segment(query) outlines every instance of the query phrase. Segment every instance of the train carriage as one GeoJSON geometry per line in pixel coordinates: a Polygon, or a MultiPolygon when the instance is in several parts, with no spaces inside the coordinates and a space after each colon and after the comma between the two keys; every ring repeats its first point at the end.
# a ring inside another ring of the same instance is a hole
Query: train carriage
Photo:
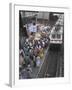
{"type": "Polygon", "coordinates": [[[50,33],[50,37],[49,35],[50,41],[50,46],[55,46],[53,45],[57,46],[61,46],[63,42],[63,35],[64,23],[63,14],[61,15],[60,16],[58,20],[54,26],[53,27],[50,33]]]}

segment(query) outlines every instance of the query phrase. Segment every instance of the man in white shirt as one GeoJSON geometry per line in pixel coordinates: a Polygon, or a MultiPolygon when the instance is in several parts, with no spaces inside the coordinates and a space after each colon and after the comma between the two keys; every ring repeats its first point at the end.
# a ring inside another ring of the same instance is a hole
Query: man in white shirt
{"type": "Polygon", "coordinates": [[[37,27],[35,23],[34,23],[32,24],[31,24],[29,28],[29,32],[32,34],[35,34],[37,31],[37,27]]]}

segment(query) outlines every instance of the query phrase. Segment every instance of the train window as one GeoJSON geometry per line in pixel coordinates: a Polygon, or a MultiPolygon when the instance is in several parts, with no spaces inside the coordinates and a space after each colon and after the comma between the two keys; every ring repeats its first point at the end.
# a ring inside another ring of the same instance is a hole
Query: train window
{"type": "Polygon", "coordinates": [[[61,36],[60,34],[57,34],[57,37],[58,39],[62,37],[61,36]]]}
{"type": "Polygon", "coordinates": [[[52,34],[52,38],[55,38],[55,34],[52,34]]]}

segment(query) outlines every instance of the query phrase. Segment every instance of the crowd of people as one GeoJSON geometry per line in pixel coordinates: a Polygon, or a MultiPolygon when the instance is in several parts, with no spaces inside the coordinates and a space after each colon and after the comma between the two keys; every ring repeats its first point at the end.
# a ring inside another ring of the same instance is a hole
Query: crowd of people
{"type": "Polygon", "coordinates": [[[44,57],[44,52],[47,48],[49,43],[49,39],[48,35],[49,35],[50,26],[45,26],[41,24],[35,24],[35,22],[34,22],[32,23],[31,23],[27,25],[27,24],[23,26],[22,34],[23,32],[24,34],[20,37],[19,44],[19,78],[22,79],[33,78],[33,68],[39,68],[44,57]]]}

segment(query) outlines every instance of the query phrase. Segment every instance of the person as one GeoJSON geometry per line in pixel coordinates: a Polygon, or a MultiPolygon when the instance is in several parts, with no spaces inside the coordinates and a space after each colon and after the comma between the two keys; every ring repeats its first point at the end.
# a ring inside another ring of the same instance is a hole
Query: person
{"type": "Polygon", "coordinates": [[[23,28],[22,33],[24,37],[28,37],[28,35],[26,25],[24,25],[23,28]]]}
{"type": "Polygon", "coordinates": [[[22,65],[24,61],[25,64],[24,59],[24,52],[22,48],[19,52],[19,65],[22,65]]]}
{"type": "Polygon", "coordinates": [[[35,35],[35,34],[37,31],[37,27],[35,21],[34,23],[30,25],[29,30],[29,32],[32,34],[30,35],[35,35]]]}
{"type": "Polygon", "coordinates": [[[33,24],[33,32],[37,32],[37,27],[35,21],[33,24]]]}

